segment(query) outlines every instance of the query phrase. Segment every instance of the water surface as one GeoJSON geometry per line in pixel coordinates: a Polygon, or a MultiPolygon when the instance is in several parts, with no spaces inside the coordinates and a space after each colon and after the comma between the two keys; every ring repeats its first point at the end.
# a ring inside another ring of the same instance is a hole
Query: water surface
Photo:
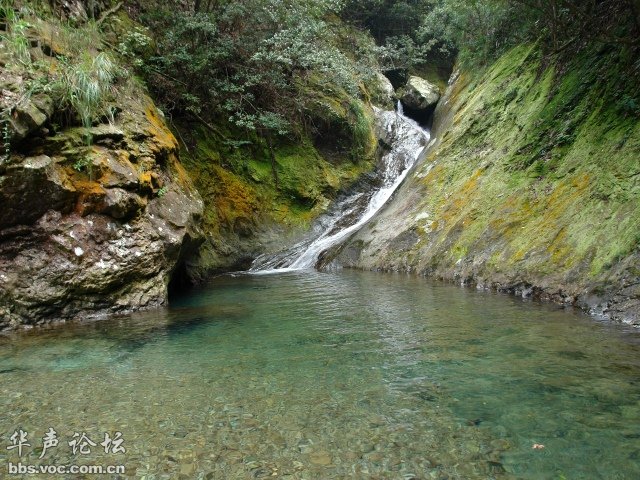
{"type": "MultiPolygon", "coordinates": [[[[16,428],[29,432],[32,446],[21,460],[31,464],[73,463],[126,464],[128,478],[212,478],[219,479],[254,478],[331,479],[357,478],[422,479],[478,479],[501,478],[546,479],[640,479],[640,334],[625,327],[598,322],[579,313],[506,296],[463,289],[414,277],[353,272],[336,273],[295,272],[276,275],[220,277],[206,287],[177,300],[169,310],[0,338],[0,433],[6,446],[16,428]],[[85,431],[98,444],[106,432],[121,431],[128,451],[124,455],[99,454],[99,445],[90,455],[73,457],[66,443],[75,432],[85,431]],[[40,461],[41,436],[52,426],[60,436],[60,446],[40,461]]],[[[0,468],[18,460],[17,452],[0,448],[0,468]]]]}

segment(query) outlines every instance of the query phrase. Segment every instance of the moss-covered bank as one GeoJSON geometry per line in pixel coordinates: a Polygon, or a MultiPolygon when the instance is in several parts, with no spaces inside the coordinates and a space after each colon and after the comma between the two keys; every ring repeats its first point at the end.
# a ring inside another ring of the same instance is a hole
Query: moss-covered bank
{"type": "MultiPolygon", "coordinates": [[[[297,80],[305,95],[299,106],[309,124],[293,125],[288,137],[242,129],[227,119],[182,112],[172,117],[158,109],[146,87],[140,59],[154,49],[152,33],[137,22],[134,7],[107,0],[97,3],[96,22],[87,15],[87,2],[76,0],[62,4],[15,0],[0,12],[7,24],[1,25],[0,79],[3,89],[0,99],[6,159],[0,157],[0,198],[4,198],[5,212],[0,215],[0,273],[24,271],[18,285],[17,275],[0,277],[0,329],[22,323],[41,323],[77,315],[127,311],[167,303],[167,288],[205,279],[214,273],[247,267],[255,256],[299,237],[340,191],[348,188],[361,174],[374,168],[373,112],[369,104],[375,85],[358,84],[357,93],[311,72],[297,80]],[[70,267],[59,289],[60,260],[46,250],[52,229],[66,224],[68,215],[74,225],[85,224],[89,235],[98,235],[95,246],[89,242],[64,252],[64,260],[78,269],[90,270],[82,261],[95,258],[97,273],[88,279],[70,267]],[[158,226],[158,236],[171,244],[167,246],[156,240],[153,231],[144,229],[136,245],[116,250],[121,260],[110,262],[99,234],[102,227],[121,240],[139,224],[146,228],[167,218],[172,227],[158,226]],[[32,257],[52,257],[52,269],[30,272],[28,243],[16,243],[24,237],[35,236],[32,257]],[[156,248],[141,261],[140,247],[148,240],[156,248]],[[59,215],[42,230],[38,225],[51,214],[59,215]],[[35,280],[46,287],[35,293],[29,287],[35,280]],[[48,196],[49,203],[40,201],[42,193],[48,196]],[[119,267],[133,261],[137,267],[119,267]]],[[[343,35],[357,33],[336,21],[343,35]]]]}
{"type": "Polygon", "coordinates": [[[358,101],[355,114],[352,99],[333,100],[335,107],[332,119],[345,133],[353,138],[342,145],[338,141],[330,142],[331,137],[314,138],[307,136],[291,141],[282,140],[272,144],[254,135],[241,142],[231,140],[240,136],[221,127],[216,134],[201,125],[194,124],[178,129],[183,140],[182,161],[190,176],[194,181],[205,202],[204,228],[207,239],[198,253],[186,260],[186,280],[202,280],[212,273],[247,268],[253,259],[264,252],[281,249],[283,244],[292,243],[306,233],[312,221],[327,208],[340,191],[347,189],[364,173],[374,167],[375,140],[372,131],[372,111],[358,101]]]}
{"type": "Polygon", "coordinates": [[[502,56],[481,78],[462,73],[452,84],[437,113],[438,140],[386,210],[342,248],[336,262],[346,266],[418,272],[470,284],[552,299],[567,304],[576,304],[592,312],[640,324],[640,122],[638,104],[638,82],[620,65],[629,65],[628,52],[624,48],[602,46],[573,59],[561,72],[542,57],[536,45],[523,45],[502,56]]]}

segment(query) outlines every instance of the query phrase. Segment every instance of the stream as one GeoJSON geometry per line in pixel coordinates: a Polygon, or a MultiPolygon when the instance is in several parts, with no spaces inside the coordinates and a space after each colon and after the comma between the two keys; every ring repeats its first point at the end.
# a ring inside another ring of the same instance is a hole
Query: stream
{"type": "Polygon", "coordinates": [[[127,478],[168,479],[241,479],[254,478],[331,479],[359,478],[404,479],[640,479],[640,333],[626,327],[598,322],[578,312],[498,294],[474,291],[410,276],[347,271],[329,273],[303,271],[269,275],[226,275],[178,299],[168,310],[0,337],[1,466],[20,461],[28,465],[124,464],[127,478]],[[121,432],[126,453],[105,454],[100,445],[105,432],[121,432]],[[72,453],[68,441],[82,431],[97,444],[88,454],[72,453]],[[57,432],[61,443],[39,460],[43,435],[51,427],[57,432]],[[9,438],[18,428],[28,433],[30,445],[19,458],[9,438]]]}
{"type": "Polygon", "coordinates": [[[285,250],[272,254],[265,254],[255,260],[250,271],[259,274],[281,273],[287,271],[313,269],[324,252],[346,240],[379,212],[393,195],[430,142],[431,132],[420,125],[414,120],[404,115],[402,103],[398,101],[396,111],[386,111],[375,108],[378,136],[385,139],[385,150],[381,156],[376,173],[377,184],[374,189],[370,184],[364,184],[338,200],[330,210],[316,221],[308,238],[285,250]]]}

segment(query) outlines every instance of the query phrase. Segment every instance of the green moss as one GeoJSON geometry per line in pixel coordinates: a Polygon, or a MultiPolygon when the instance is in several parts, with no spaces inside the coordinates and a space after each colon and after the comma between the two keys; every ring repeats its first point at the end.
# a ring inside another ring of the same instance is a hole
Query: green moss
{"type": "Polygon", "coordinates": [[[437,62],[431,62],[421,65],[415,66],[409,74],[418,76],[427,80],[431,83],[437,85],[442,93],[446,90],[452,67],[450,59],[441,59],[437,62]]]}
{"type": "Polygon", "coordinates": [[[324,157],[335,163],[346,161],[358,162],[371,159],[375,150],[375,140],[373,132],[373,124],[374,120],[371,108],[362,101],[338,86],[328,82],[321,76],[317,74],[311,74],[298,80],[297,88],[301,91],[302,107],[310,121],[310,125],[304,125],[303,135],[312,139],[314,145],[324,157]]]}
{"type": "Polygon", "coordinates": [[[482,258],[477,265],[486,274],[505,272],[533,277],[574,278],[599,278],[613,265],[637,249],[640,229],[640,123],[637,117],[622,108],[616,99],[632,97],[638,94],[620,81],[624,76],[616,67],[619,57],[625,55],[624,48],[615,54],[600,57],[596,51],[585,52],[567,67],[567,73],[559,74],[553,67],[541,68],[542,59],[535,45],[523,45],[507,53],[479,78],[469,79],[453,95],[454,115],[452,126],[433,155],[439,165],[421,180],[426,193],[417,210],[430,212],[430,218],[437,219],[411,254],[428,248],[421,261],[425,266],[449,268],[462,259],[482,258]]]}
{"type": "MultiPolygon", "coordinates": [[[[213,134],[209,129],[196,125],[181,129],[180,137],[195,145],[182,153],[183,163],[205,201],[205,229],[215,244],[234,242],[225,240],[234,235],[254,236],[259,234],[260,230],[269,225],[278,225],[288,230],[305,229],[316,216],[324,210],[340,189],[345,188],[364,172],[374,167],[368,157],[357,161],[328,162],[314,145],[311,139],[304,137],[297,141],[282,141],[272,145],[272,151],[265,140],[255,136],[247,137],[246,132],[235,132],[220,126],[219,135],[213,134]],[[241,143],[236,138],[244,138],[241,143]]],[[[209,260],[219,262],[219,257],[209,244],[210,255],[200,258],[205,263],[209,260]]]]}

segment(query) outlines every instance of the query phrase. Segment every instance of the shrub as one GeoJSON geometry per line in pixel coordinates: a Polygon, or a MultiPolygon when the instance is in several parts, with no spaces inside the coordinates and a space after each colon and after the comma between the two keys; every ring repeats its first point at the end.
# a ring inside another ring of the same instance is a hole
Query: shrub
{"type": "Polygon", "coordinates": [[[331,18],[340,9],[340,2],[332,0],[298,1],[285,5],[277,0],[244,0],[237,2],[218,2],[212,4],[199,1],[196,10],[153,10],[140,17],[156,33],[159,54],[149,59],[144,68],[148,81],[168,112],[212,118],[223,118],[241,129],[267,135],[285,135],[296,131],[306,122],[303,118],[307,79],[320,74],[335,89],[347,91],[354,98],[360,95],[359,87],[363,73],[354,67],[355,62],[339,47],[340,36],[335,34],[331,18]]]}

